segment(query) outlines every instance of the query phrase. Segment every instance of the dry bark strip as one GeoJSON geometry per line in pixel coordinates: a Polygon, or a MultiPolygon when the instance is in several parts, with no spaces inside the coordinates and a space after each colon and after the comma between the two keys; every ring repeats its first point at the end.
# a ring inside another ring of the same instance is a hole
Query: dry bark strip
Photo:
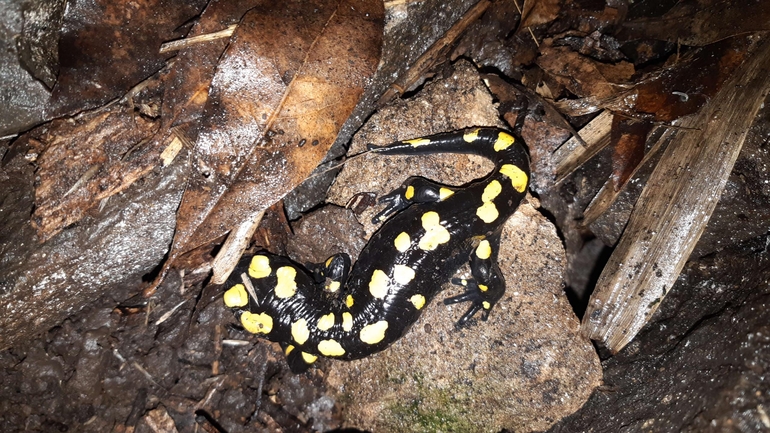
{"type": "Polygon", "coordinates": [[[699,114],[682,122],[683,126],[699,130],[679,132],[680,142],[669,145],[638,200],[625,232],[600,277],[582,322],[582,332],[591,339],[597,340],[615,354],[628,344],[651,317],[675,281],[703,231],[719,199],[749,129],[770,88],[770,45],[764,37],[759,39],[753,54],[734,74],[730,80],[699,114]]]}

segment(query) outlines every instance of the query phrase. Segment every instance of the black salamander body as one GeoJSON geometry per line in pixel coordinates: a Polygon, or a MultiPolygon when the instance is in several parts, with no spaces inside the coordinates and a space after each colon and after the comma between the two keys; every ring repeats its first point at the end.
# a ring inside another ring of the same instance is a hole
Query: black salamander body
{"type": "Polygon", "coordinates": [[[372,152],[391,155],[407,155],[437,153],[468,153],[481,155],[495,162],[495,169],[488,176],[462,188],[445,186],[420,177],[411,177],[399,188],[379,200],[387,205],[375,218],[375,222],[394,214],[372,237],[351,270],[348,255],[340,254],[330,257],[325,263],[303,267],[287,258],[264,252],[243,258],[228,281],[224,301],[227,306],[234,309],[245,329],[282,345],[290,367],[295,372],[303,372],[320,356],[342,359],[358,359],[382,350],[401,337],[418,318],[425,307],[462,264],[469,260],[473,279],[451,281],[466,287],[464,294],[448,299],[444,303],[469,302],[469,308],[459,321],[460,326],[481,310],[484,321],[505,290],[505,282],[496,262],[502,226],[514,212],[525,195],[530,177],[528,157],[524,147],[507,132],[492,128],[478,128],[464,131],[399,142],[383,147],[371,147],[372,152]]]}

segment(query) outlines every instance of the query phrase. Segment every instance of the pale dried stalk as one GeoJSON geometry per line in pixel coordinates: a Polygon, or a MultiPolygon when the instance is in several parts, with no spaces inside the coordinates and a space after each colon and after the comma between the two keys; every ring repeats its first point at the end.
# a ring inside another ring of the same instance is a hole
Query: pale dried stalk
{"type": "Polygon", "coordinates": [[[676,280],[705,227],[716,205],[751,125],[770,88],[770,43],[762,39],[753,53],[700,113],[684,121],[684,126],[698,128],[698,131],[679,131],[679,141],[670,144],[652,174],[635,207],[625,231],[600,277],[582,322],[582,332],[591,339],[597,340],[615,354],[628,344],[651,317],[676,280]]]}
{"type": "Polygon", "coordinates": [[[605,110],[585,126],[579,132],[580,136],[586,142],[584,147],[576,137],[571,138],[553,153],[553,158],[556,165],[555,182],[559,183],[581,166],[587,161],[592,158],[610,143],[610,137],[613,115],[609,110],[605,110]]]}
{"type": "Polygon", "coordinates": [[[229,38],[234,32],[238,24],[233,24],[220,31],[200,35],[167,42],[162,44],[159,50],[160,55],[168,52],[177,51],[190,46],[222,38],[229,38]]]}

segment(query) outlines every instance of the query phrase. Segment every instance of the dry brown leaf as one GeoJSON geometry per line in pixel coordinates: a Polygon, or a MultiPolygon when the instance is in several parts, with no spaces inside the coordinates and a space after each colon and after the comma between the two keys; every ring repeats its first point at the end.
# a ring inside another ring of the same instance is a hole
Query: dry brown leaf
{"type": "Polygon", "coordinates": [[[207,119],[194,149],[195,165],[201,169],[191,177],[179,210],[176,235],[166,270],[178,254],[212,241],[247,221],[253,223],[265,209],[277,201],[307,177],[326,154],[341,127],[356,104],[379,61],[384,10],[381,2],[323,1],[281,4],[265,1],[245,15],[220,62],[212,83],[206,110],[207,119]]]}
{"type": "Polygon", "coordinates": [[[54,117],[98,106],[110,100],[121,96],[136,84],[151,76],[163,67],[170,54],[159,54],[159,48],[163,42],[183,36],[189,27],[182,26],[200,12],[208,1],[202,0],[187,1],[181,0],[144,0],[127,3],[104,0],[81,2],[68,2],[63,19],[59,48],[60,71],[47,110],[49,116],[54,117]]]}
{"type": "Polygon", "coordinates": [[[564,47],[544,47],[542,56],[537,60],[537,64],[555,81],[575,95],[582,97],[590,97],[599,100],[609,99],[624,89],[617,84],[622,84],[630,78],[634,71],[633,65],[626,62],[619,62],[615,64],[603,64],[564,47]]]}

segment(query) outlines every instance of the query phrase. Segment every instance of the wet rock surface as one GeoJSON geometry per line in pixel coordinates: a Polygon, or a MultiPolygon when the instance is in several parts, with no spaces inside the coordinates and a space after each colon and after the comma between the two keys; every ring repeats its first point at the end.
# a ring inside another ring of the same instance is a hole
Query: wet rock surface
{"type": "Polygon", "coordinates": [[[126,298],[126,286],[133,286],[156,267],[168,249],[173,231],[176,212],[185,179],[186,167],[179,163],[147,177],[124,193],[113,197],[79,224],[75,224],[47,243],[40,245],[28,222],[32,207],[32,179],[32,168],[25,160],[22,154],[17,154],[0,174],[6,180],[0,193],[3,197],[2,211],[8,230],[3,230],[0,248],[4,253],[0,266],[0,324],[4,331],[0,337],[0,348],[7,348],[54,326],[104,293],[117,291],[115,300],[126,298]]]}

